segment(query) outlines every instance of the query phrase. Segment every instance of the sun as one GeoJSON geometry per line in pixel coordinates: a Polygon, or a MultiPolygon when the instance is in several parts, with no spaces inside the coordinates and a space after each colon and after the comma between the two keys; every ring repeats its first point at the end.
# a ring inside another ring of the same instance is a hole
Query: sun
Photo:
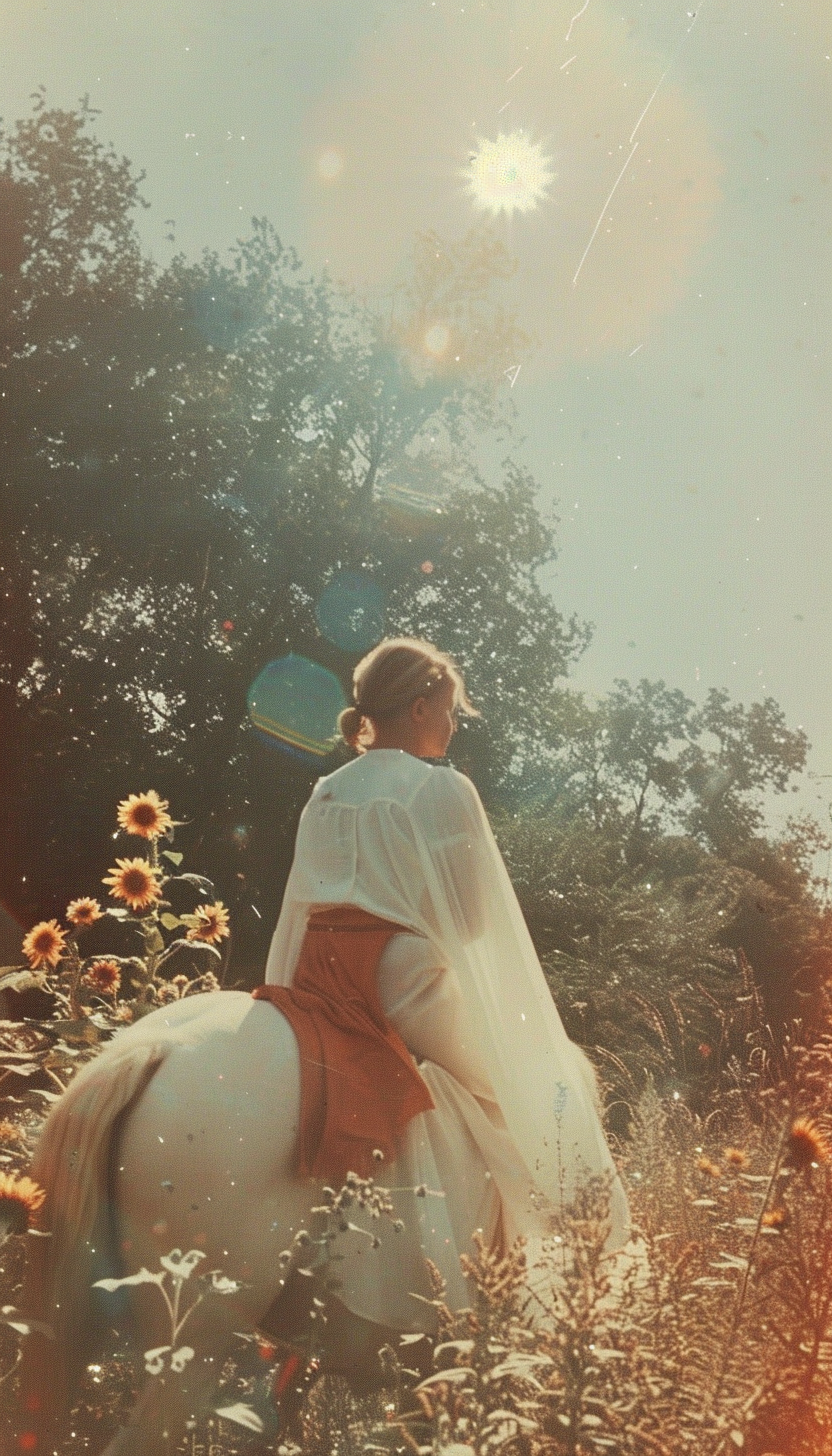
{"type": "Polygon", "coordinates": [[[550,186],[557,174],[552,169],[552,158],[544,155],[541,144],[531,142],[522,129],[507,134],[499,133],[495,141],[478,137],[477,148],[462,172],[471,200],[476,208],[494,215],[531,212],[547,198],[550,186]]]}

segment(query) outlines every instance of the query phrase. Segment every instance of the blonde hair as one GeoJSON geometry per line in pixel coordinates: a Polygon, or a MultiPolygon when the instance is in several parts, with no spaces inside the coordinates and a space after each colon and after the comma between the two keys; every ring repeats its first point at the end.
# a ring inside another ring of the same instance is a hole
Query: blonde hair
{"type": "Polygon", "coordinates": [[[450,656],[422,639],[400,637],[384,639],[359,662],[353,673],[353,705],[343,710],[338,717],[338,729],[347,744],[362,751],[359,741],[367,721],[374,723],[395,717],[420,697],[427,697],[441,685],[451,681],[454,686],[453,706],[470,716],[481,716],[469,699],[462,674],[450,656]]]}

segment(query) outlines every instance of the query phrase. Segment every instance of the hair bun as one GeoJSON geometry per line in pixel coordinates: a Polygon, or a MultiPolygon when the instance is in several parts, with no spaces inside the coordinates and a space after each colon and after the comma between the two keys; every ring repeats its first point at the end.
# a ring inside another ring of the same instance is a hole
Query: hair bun
{"type": "Polygon", "coordinates": [[[354,748],[361,728],[364,717],[362,710],[355,704],[342,710],[337,721],[338,730],[345,741],[349,746],[354,748]]]}

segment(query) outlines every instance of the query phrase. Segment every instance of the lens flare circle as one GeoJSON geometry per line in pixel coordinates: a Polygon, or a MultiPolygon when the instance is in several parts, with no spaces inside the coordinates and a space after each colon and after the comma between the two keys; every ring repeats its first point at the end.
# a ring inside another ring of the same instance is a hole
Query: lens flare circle
{"type": "Polygon", "coordinates": [[[363,652],[376,644],[384,634],[385,622],[385,600],[383,591],[368,574],[358,571],[344,571],[337,574],[322,592],[315,609],[317,623],[323,635],[341,649],[348,652],[363,652]]]}
{"type": "Polygon", "coordinates": [[[249,718],[259,738],[280,751],[310,763],[331,751],[336,733],[338,714],[348,704],[341,685],[333,673],[302,655],[291,653],[267,664],[252,683],[247,696],[249,718]]]}
{"type": "Polygon", "coordinates": [[[504,213],[510,217],[514,212],[527,213],[535,210],[549,196],[549,190],[557,175],[552,168],[552,158],[544,155],[541,144],[532,142],[522,129],[509,133],[499,133],[495,141],[481,137],[477,139],[476,148],[462,173],[470,199],[477,210],[498,216],[504,213]]]}

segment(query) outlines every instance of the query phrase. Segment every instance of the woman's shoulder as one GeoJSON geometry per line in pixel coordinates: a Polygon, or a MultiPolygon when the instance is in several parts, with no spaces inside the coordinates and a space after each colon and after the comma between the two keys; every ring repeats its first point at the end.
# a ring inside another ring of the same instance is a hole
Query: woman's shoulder
{"type": "Polygon", "coordinates": [[[312,800],[356,805],[386,802],[407,806],[416,802],[438,802],[443,800],[476,798],[476,791],[471,781],[448,762],[421,759],[402,750],[371,750],[317,781],[312,794],[312,800]]]}
{"type": "Polygon", "coordinates": [[[431,764],[401,750],[372,750],[352,760],[330,774],[318,780],[313,790],[312,799],[358,805],[387,800],[398,803],[407,802],[435,770],[431,764]]]}

